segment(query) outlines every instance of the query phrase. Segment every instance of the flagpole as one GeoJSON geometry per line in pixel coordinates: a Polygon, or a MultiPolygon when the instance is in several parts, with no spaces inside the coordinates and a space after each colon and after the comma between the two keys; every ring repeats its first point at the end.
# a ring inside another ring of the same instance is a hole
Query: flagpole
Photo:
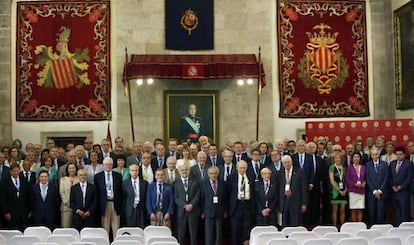
{"type": "Polygon", "coordinates": [[[135,139],[134,127],[133,116],[132,108],[131,91],[131,83],[129,79],[127,79],[126,72],[126,66],[128,63],[128,58],[127,47],[125,47],[125,58],[124,73],[127,80],[127,83],[124,85],[127,86],[127,91],[129,104],[130,120],[132,135],[132,140],[134,143],[135,139]]]}
{"type": "Polygon", "coordinates": [[[259,139],[259,122],[260,104],[261,86],[261,48],[259,45],[258,62],[258,78],[257,82],[258,86],[257,85],[257,90],[256,113],[256,141],[260,140],[259,139]]]}

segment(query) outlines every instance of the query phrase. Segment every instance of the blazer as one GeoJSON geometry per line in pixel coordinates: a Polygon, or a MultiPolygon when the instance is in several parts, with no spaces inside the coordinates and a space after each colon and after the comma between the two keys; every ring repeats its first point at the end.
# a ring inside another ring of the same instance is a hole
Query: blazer
{"type": "Polygon", "coordinates": [[[372,160],[366,163],[366,175],[367,191],[367,195],[368,197],[373,195],[374,190],[381,190],[383,198],[384,196],[385,198],[388,193],[387,189],[389,178],[389,174],[388,165],[386,162],[378,160],[379,165],[378,170],[378,174],[375,170],[374,163],[372,160]]]}
{"type": "MultiPolygon", "coordinates": [[[[181,159],[181,154],[180,153],[176,151],[175,154],[175,156],[177,160],[180,159],[181,159]]],[[[170,151],[167,151],[165,155],[165,158],[167,158],[171,156],[171,155],[170,151]]]]}
{"type": "MultiPolygon", "coordinates": [[[[224,164],[218,166],[219,170],[219,179],[224,181],[224,178],[226,170],[226,165],[224,164]]],[[[231,167],[231,169],[229,175],[229,176],[237,172],[236,167],[232,162],[231,167]]],[[[227,179],[226,180],[227,182],[227,179]]]]}
{"type": "MultiPolygon", "coordinates": [[[[235,215],[237,203],[237,198],[239,186],[238,185],[239,175],[240,174],[236,173],[230,176],[229,175],[229,180],[225,183],[227,184],[228,202],[228,214],[232,216],[235,215]]],[[[250,208],[253,213],[254,210],[254,202],[255,198],[254,194],[254,187],[255,179],[250,176],[246,173],[247,178],[250,189],[249,188],[250,196],[250,208]]]]}
{"type": "Polygon", "coordinates": [[[86,187],[85,204],[83,204],[83,193],[81,189],[81,183],[79,182],[71,187],[70,194],[70,206],[73,211],[74,215],[78,209],[85,212],[88,211],[92,214],[94,215],[97,211],[97,194],[95,185],[94,185],[90,183],[86,182],[86,187]]]}
{"type": "MultiPolygon", "coordinates": [[[[216,157],[216,165],[217,167],[222,165],[224,164],[224,160],[222,156],[218,155],[214,156],[216,157]]],[[[211,166],[213,166],[212,159],[213,158],[209,155],[207,158],[207,159],[206,163],[210,165],[211,166]]]]}
{"type": "Polygon", "coordinates": [[[324,164],[323,159],[319,156],[311,154],[310,153],[312,164],[311,171],[308,183],[313,185],[313,190],[319,190],[320,192],[320,186],[323,176],[323,172],[324,164]],[[315,164],[313,161],[313,157],[315,157],[315,164]],[[316,166],[316,170],[315,168],[316,166]]]}
{"type": "Polygon", "coordinates": [[[217,219],[223,219],[227,205],[227,195],[225,183],[219,179],[217,181],[218,184],[217,189],[217,194],[215,195],[211,185],[209,178],[204,178],[200,183],[200,195],[201,193],[200,210],[201,214],[204,214],[206,218],[217,219]],[[217,195],[218,203],[213,203],[213,197],[217,195]]]}
{"type": "Polygon", "coordinates": [[[25,171],[21,171],[19,175],[19,178],[25,181],[27,182],[25,183],[28,183],[30,187],[34,185],[36,182],[36,173],[32,171],[28,171],[30,172],[30,179],[28,180],[25,175],[25,171]]]}
{"type": "MultiPolygon", "coordinates": [[[[241,159],[239,160],[245,160],[243,161],[249,162],[251,160],[246,152],[243,152],[241,155],[241,159]]],[[[233,160],[232,160],[235,165],[237,164],[236,154],[233,155],[233,160]]]]}
{"type": "Polygon", "coordinates": [[[267,166],[271,171],[272,172],[271,175],[271,181],[274,183],[278,182],[280,172],[284,169],[283,164],[280,160],[280,167],[278,171],[275,166],[275,163],[272,162],[271,164],[267,166]]]}
{"type": "MultiPolygon", "coordinates": [[[[202,179],[201,168],[200,170],[199,164],[193,165],[195,166],[190,167],[189,179],[191,180],[200,182],[202,179]]],[[[208,178],[208,168],[211,166],[206,163],[204,166],[204,179],[208,178]]]]}
{"type": "Polygon", "coordinates": [[[126,166],[128,167],[130,165],[135,164],[139,164],[137,165],[141,166],[141,158],[140,156],[136,154],[133,154],[129,156],[126,160],[126,166]]]}
{"type": "Polygon", "coordinates": [[[86,167],[85,166],[90,164],[90,160],[87,158],[76,158],[76,166],[77,164],[78,168],[81,167],[84,168],[82,167],[86,167]],[[81,161],[81,165],[79,164],[81,161]]]}
{"type": "Polygon", "coordinates": [[[364,165],[360,165],[360,174],[359,179],[357,173],[357,172],[353,165],[346,167],[346,175],[345,173],[346,183],[348,188],[348,192],[358,193],[361,194],[365,194],[365,188],[361,188],[355,187],[355,183],[359,180],[362,184],[365,180],[365,167],[364,165]]]}
{"type": "MultiPolygon", "coordinates": [[[[164,168],[164,182],[170,185],[171,186],[173,186],[173,182],[170,181],[169,171],[167,167],[165,170],[164,168]]],[[[174,182],[181,177],[180,176],[178,169],[175,169],[175,180],[174,182]]]]}
{"type": "Polygon", "coordinates": [[[401,186],[402,190],[400,191],[409,192],[410,190],[410,186],[413,179],[413,164],[409,161],[411,160],[404,159],[399,170],[398,175],[396,172],[397,160],[391,162],[389,168],[389,174],[390,182],[391,186],[401,186]]]}
{"type": "Polygon", "coordinates": [[[270,181],[269,189],[267,194],[266,195],[264,181],[262,180],[263,181],[256,182],[254,187],[256,211],[256,215],[261,215],[262,210],[266,208],[266,202],[267,204],[267,208],[269,208],[273,214],[274,213],[275,213],[278,202],[279,195],[278,194],[279,190],[278,187],[278,183],[271,180],[270,181]]]}
{"type": "MultiPolygon", "coordinates": [[[[135,197],[135,191],[132,185],[132,180],[131,178],[129,179],[124,181],[123,184],[124,200],[125,214],[127,218],[131,217],[133,214],[134,205],[135,197]]],[[[141,178],[138,178],[139,190],[139,200],[140,200],[137,206],[138,207],[144,212],[143,217],[146,217],[145,210],[147,192],[148,184],[146,181],[141,178]]]]}
{"type": "MultiPolygon", "coordinates": [[[[97,192],[98,204],[98,211],[99,215],[104,216],[106,207],[107,199],[107,194],[105,181],[105,177],[106,172],[105,171],[97,173],[94,178],[94,183],[96,187],[97,192]]],[[[123,206],[123,201],[122,178],[122,174],[112,171],[113,186],[113,197],[114,207],[117,215],[122,215],[123,206]]]]}
{"type": "MultiPolygon", "coordinates": [[[[116,156],[113,152],[109,152],[109,157],[113,159],[114,160],[113,164],[113,168],[116,168],[117,166],[116,160],[116,156]]],[[[98,162],[102,164],[103,162],[104,157],[103,156],[103,152],[100,152],[98,155],[98,162]]]]}
{"type": "Polygon", "coordinates": [[[253,161],[249,161],[248,163],[247,172],[246,174],[248,175],[250,179],[253,179],[253,181],[260,181],[262,179],[260,171],[266,166],[264,165],[259,163],[259,169],[257,173],[257,179],[256,176],[256,172],[253,165],[253,161]]]}
{"type": "Polygon", "coordinates": [[[300,212],[301,205],[308,205],[308,185],[305,179],[303,171],[299,168],[293,167],[293,172],[291,173],[290,188],[291,194],[290,199],[289,206],[285,207],[286,200],[284,195],[285,191],[286,179],[286,169],[284,169],[280,172],[279,179],[279,207],[282,213],[286,207],[296,212],[300,212]]]}
{"type": "Polygon", "coordinates": [[[29,213],[31,209],[31,204],[30,191],[29,186],[26,182],[19,178],[19,191],[15,186],[15,185],[12,181],[11,177],[7,177],[9,178],[2,179],[2,183],[0,183],[1,197],[0,203],[1,205],[1,211],[2,211],[1,215],[4,217],[5,214],[10,213],[13,215],[19,215],[24,217],[27,219],[29,213]]]}
{"type": "Polygon", "coordinates": [[[58,190],[54,184],[48,184],[47,193],[45,201],[42,200],[40,184],[36,184],[32,186],[32,202],[33,220],[34,224],[41,224],[45,223],[53,227],[55,220],[55,214],[56,214],[60,204],[58,194],[58,190]]]}
{"type": "Polygon", "coordinates": [[[305,180],[308,184],[312,184],[313,166],[313,160],[312,155],[308,153],[304,153],[304,159],[303,170],[300,166],[300,164],[299,153],[294,153],[296,154],[292,155],[293,167],[297,169],[302,169],[305,180]]]}
{"type": "MultiPolygon", "coordinates": [[[[157,156],[151,160],[151,167],[154,173],[155,176],[155,171],[159,168],[158,159],[159,156],[157,156]]],[[[167,168],[166,161],[167,157],[166,156],[162,156],[163,158],[163,165],[160,167],[163,169],[167,168]]]]}
{"type": "MultiPolygon", "coordinates": [[[[149,178],[147,182],[150,183],[154,182],[155,180],[155,172],[153,171],[151,166],[148,166],[147,172],[151,172],[151,176],[148,176],[147,174],[147,178],[149,178]]],[[[139,167],[139,173],[138,177],[143,179],[143,174],[145,166],[144,165],[141,165],[140,169],[139,167]]]]}
{"type": "Polygon", "coordinates": [[[191,204],[193,207],[191,214],[198,215],[200,214],[200,208],[199,204],[200,198],[200,189],[199,184],[197,181],[193,181],[188,179],[188,187],[187,191],[185,191],[184,184],[182,181],[181,177],[175,181],[174,184],[174,200],[177,208],[177,212],[178,218],[179,219],[184,216],[186,212],[184,208],[185,204],[191,204]],[[186,196],[186,194],[188,198],[186,201],[186,196]]]}
{"type": "Polygon", "coordinates": [[[1,176],[0,177],[0,181],[2,181],[2,180],[7,178],[10,177],[9,167],[8,167],[3,164],[0,167],[2,170],[1,176]]]}
{"type": "Polygon", "coordinates": [[[260,163],[265,166],[267,166],[271,164],[272,162],[271,157],[267,154],[265,154],[264,158],[265,158],[263,162],[262,159],[263,155],[260,156],[260,163]]]}
{"type": "MultiPolygon", "coordinates": [[[[165,183],[162,183],[162,210],[161,210],[163,214],[169,213],[171,217],[174,213],[174,200],[173,191],[171,186],[165,183]]],[[[146,205],[148,217],[150,218],[151,214],[157,212],[157,198],[158,192],[157,187],[158,183],[159,182],[155,181],[148,186],[146,201],[146,205]]]]}
{"type": "Polygon", "coordinates": [[[71,185],[70,181],[70,177],[66,176],[60,179],[59,188],[59,192],[61,200],[62,200],[61,205],[60,211],[72,211],[70,207],[70,197],[71,187],[77,183],[79,182],[79,181],[78,177],[75,177],[73,182],[71,185]]]}

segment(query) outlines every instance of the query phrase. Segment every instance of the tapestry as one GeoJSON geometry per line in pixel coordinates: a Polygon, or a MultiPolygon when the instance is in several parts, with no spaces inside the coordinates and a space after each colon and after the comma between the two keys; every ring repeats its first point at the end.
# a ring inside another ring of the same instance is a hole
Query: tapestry
{"type": "Polygon", "coordinates": [[[110,1],[32,1],[32,2],[17,2],[17,22],[16,33],[17,37],[16,52],[17,79],[16,102],[16,119],[22,121],[104,120],[110,119],[110,1]]]}
{"type": "Polygon", "coordinates": [[[369,116],[366,41],[365,1],[361,0],[339,1],[321,0],[317,1],[279,0],[277,7],[277,28],[278,43],[280,103],[280,117],[297,118],[320,117],[344,117],[369,116]]]}
{"type": "Polygon", "coordinates": [[[339,144],[344,147],[348,144],[352,144],[357,139],[362,139],[365,143],[366,136],[371,136],[375,137],[380,136],[384,136],[387,141],[393,141],[396,146],[406,146],[408,142],[413,140],[411,119],[383,119],[381,120],[366,120],[344,121],[328,121],[318,122],[314,121],[306,122],[306,136],[308,140],[316,142],[318,136],[328,137],[335,144],[339,144]]]}
{"type": "Polygon", "coordinates": [[[179,50],[208,50],[214,48],[214,0],[165,0],[165,33],[166,49],[179,50]]]}

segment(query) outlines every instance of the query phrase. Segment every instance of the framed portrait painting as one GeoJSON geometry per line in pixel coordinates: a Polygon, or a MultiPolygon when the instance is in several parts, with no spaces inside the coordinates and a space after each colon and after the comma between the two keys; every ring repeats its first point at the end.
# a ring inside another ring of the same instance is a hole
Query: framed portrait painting
{"type": "Polygon", "coordinates": [[[180,142],[187,141],[189,144],[198,142],[198,138],[202,135],[208,136],[209,139],[213,142],[218,142],[218,122],[217,118],[218,112],[218,90],[212,90],[197,91],[189,90],[182,90],[178,91],[172,90],[167,90],[164,92],[165,106],[164,120],[165,126],[165,139],[175,138],[180,142]]]}
{"type": "Polygon", "coordinates": [[[414,96],[411,94],[414,90],[414,17],[414,2],[409,2],[398,9],[394,11],[394,34],[395,56],[396,97],[397,109],[403,109],[414,108],[414,96]]]}

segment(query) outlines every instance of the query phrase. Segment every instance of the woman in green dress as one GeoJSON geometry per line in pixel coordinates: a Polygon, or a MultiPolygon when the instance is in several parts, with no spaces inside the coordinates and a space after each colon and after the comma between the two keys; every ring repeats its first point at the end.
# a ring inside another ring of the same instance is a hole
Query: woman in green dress
{"type": "Polygon", "coordinates": [[[332,189],[331,193],[332,215],[332,220],[334,225],[340,227],[345,221],[345,207],[347,203],[347,187],[345,181],[345,176],[346,170],[342,163],[342,159],[340,153],[334,152],[333,158],[334,164],[330,166],[329,171],[329,177],[332,189]],[[338,215],[338,206],[339,208],[339,225],[337,219],[338,215]]]}

